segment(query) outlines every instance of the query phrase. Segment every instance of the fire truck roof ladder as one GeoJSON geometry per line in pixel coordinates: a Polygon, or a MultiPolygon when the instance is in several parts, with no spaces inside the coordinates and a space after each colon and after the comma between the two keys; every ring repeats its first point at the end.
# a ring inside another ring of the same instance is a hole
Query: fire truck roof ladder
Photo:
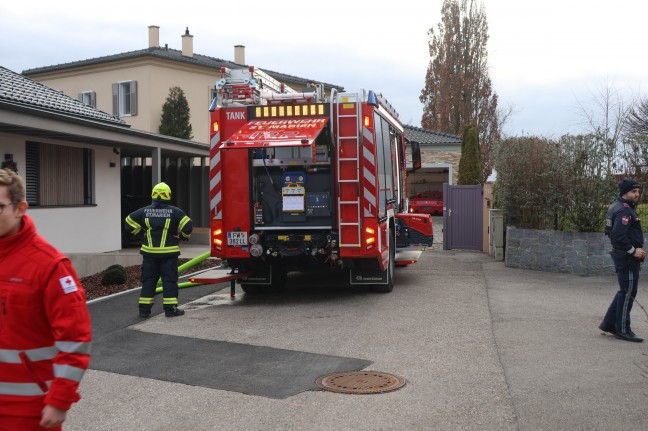
{"type": "Polygon", "coordinates": [[[231,69],[224,67],[221,68],[221,79],[216,83],[215,88],[218,92],[218,97],[219,101],[223,106],[236,104],[241,105],[261,104],[269,96],[276,94],[294,94],[298,92],[286,85],[281,83],[263,71],[250,66],[248,69],[231,69]]]}
{"type": "Polygon", "coordinates": [[[331,96],[331,104],[336,103],[338,108],[330,111],[335,112],[336,120],[336,128],[335,132],[336,140],[338,183],[338,229],[340,233],[340,247],[361,247],[360,188],[360,144],[359,121],[361,109],[361,101],[357,93],[340,93],[336,94],[333,88],[331,96]],[[341,114],[342,106],[352,104],[356,107],[352,113],[341,114]],[[355,193],[345,193],[341,190],[346,185],[355,185],[355,193]]]}

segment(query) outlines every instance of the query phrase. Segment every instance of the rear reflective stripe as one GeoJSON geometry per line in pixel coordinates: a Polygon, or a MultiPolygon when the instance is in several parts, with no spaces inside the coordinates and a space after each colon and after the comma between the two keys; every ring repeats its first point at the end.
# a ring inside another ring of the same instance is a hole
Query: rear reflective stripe
{"type": "MultiPolygon", "coordinates": [[[[145,218],[145,223],[147,227],[146,235],[149,248],[150,247],[154,246],[153,245],[152,243],[151,230],[150,220],[147,218],[145,218]]],[[[144,245],[141,247],[144,248],[144,245]]]]}
{"type": "Polygon", "coordinates": [[[79,368],[68,365],[57,365],[55,364],[53,368],[55,378],[64,378],[70,380],[77,381],[75,382],[80,382],[84,375],[85,371],[84,369],[79,368]]]}
{"type": "MultiPolygon", "coordinates": [[[[52,346],[50,347],[46,347],[26,350],[24,351],[30,361],[52,360],[58,352],[56,347],[52,346]]],[[[0,363],[21,363],[20,354],[23,350],[18,350],[0,349],[0,363]]]]}
{"type": "Polygon", "coordinates": [[[56,346],[61,352],[68,353],[89,354],[91,349],[91,343],[89,342],[60,341],[55,343],[56,346]]]}
{"type": "Polygon", "coordinates": [[[167,218],[163,229],[161,238],[160,243],[160,248],[165,248],[168,234],[168,232],[171,220],[170,218],[167,218]]]}
{"type": "Polygon", "coordinates": [[[178,299],[176,298],[163,298],[163,304],[166,305],[175,305],[178,303],[178,299]]]}
{"type": "Polygon", "coordinates": [[[179,246],[159,247],[154,247],[142,245],[141,250],[146,252],[149,253],[157,253],[161,254],[165,253],[180,252],[180,250],[179,246]]]}
{"type": "MultiPolygon", "coordinates": [[[[40,389],[39,385],[35,383],[12,383],[0,382],[0,395],[30,396],[37,396],[42,395],[46,393],[40,389]]],[[[46,384],[48,388],[51,386],[51,381],[47,381],[46,384]]]]}

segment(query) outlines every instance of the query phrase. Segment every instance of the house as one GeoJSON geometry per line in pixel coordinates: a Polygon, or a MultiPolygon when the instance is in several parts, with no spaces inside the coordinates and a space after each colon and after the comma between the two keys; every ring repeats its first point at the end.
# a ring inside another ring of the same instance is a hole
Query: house
{"type": "MultiPolygon", "coordinates": [[[[123,120],[79,101],[47,86],[0,66],[0,159],[13,161],[27,184],[27,199],[30,205],[29,213],[34,219],[41,234],[64,253],[96,253],[121,249],[123,205],[122,183],[127,180],[133,182],[133,178],[125,178],[123,173],[142,176],[147,171],[151,178],[160,179],[163,166],[159,160],[206,160],[209,150],[206,144],[156,134],[132,128],[123,120]],[[119,169],[126,159],[135,167],[128,170],[119,169]],[[150,163],[142,162],[148,158],[150,163]]],[[[190,212],[196,217],[209,212],[205,202],[205,208],[195,207],[190,212]]],[[[199,178],[194,180],[197,189],[206,182],[199,178]]],[[[202,191],[207,196],[206,184],[202,191]]],[[[197,203],[207,200],[198,198],[197,203]]],[[[145,192],[149,197],[150,189],[145,192]]]]}
{"type": "Polygon", "coordinates": [[[422,167],[408,176],[408,190],[411,196],[424,191],[443,191],[443,183],[457,184],[459,161],[461,157],[461,136],[438,132],[408,125],[404,125],[405,137],[411,142],[416,142],[420,144],[422,163],[422,167]]]}
{"type": "MultiPolygon", "coordinates": [[[[25,76],[61,91],[67,95],[120,118],[134,128],[155,133],[159,131],[162,108],[171,87],[178,86],[183,90],[189,104],[194,141],[209,143],[209,106],[215,94],[214,86],[220,78],[220,68],[240,69],[245,67],[245,47],[241,45],[234,46],[234,62],[193,53],[193,37],[187,28],[181,38],[182,50],[172,49],[166,44],[160,47],[160,27],[149,26],[148,48],[144,49],[62,64],[31,69],[22,72],[25,76]]],[[[270,77],[300,92],[314,81],[286,74],[264,70],[270,77]]],[[[324,83],[327,92],[332,88],[342,91],[342,87],[324,83]]]]}

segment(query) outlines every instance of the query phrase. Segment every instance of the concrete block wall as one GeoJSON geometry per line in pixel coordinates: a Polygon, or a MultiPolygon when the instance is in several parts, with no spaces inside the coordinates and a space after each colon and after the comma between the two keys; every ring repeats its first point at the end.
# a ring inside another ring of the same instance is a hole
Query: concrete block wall
{"type": "Polygon", "coordinates": [[[615,275],[614,269],[609,253],[611,249],[609,239],[602,233],[576,232],[567,232],[547,230],[520,229],[512,226],[507,226],[506,233],[505,263],[508,267],[577,274],[582,276],[605,275],[615,275]]]}

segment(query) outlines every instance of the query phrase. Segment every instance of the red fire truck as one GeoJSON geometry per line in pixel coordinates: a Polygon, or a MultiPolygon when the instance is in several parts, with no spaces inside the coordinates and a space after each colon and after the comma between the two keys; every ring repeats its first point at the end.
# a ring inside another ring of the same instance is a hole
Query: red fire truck
{"type": "MultiPolygon", "coordinates": [[[[333,88],[327,96],[323,85],[313,85],[309,91],[296,92],[261,71],[251,68],[240,70],[221,69],[222,78],[216,85],[217,95],[210,108],[211,116],[210,183],[211,255],[224,259],[235,272],[246,274],[240,282],[245,293],[282,289],[288,271],[324,267],[348,271],[350,284],[369,284],[374,291],[389,292],[394,288],[394,267],[414,263],[424,248],[432,244],[432,221],[428,214],[408,214],[406,145],[403,129],[393,108],[380,94],[362,90],[357,93],[338,92],[333,88]]],[[[420,164],[420,150],[413,147],[412,156],[420,164]]]]}

